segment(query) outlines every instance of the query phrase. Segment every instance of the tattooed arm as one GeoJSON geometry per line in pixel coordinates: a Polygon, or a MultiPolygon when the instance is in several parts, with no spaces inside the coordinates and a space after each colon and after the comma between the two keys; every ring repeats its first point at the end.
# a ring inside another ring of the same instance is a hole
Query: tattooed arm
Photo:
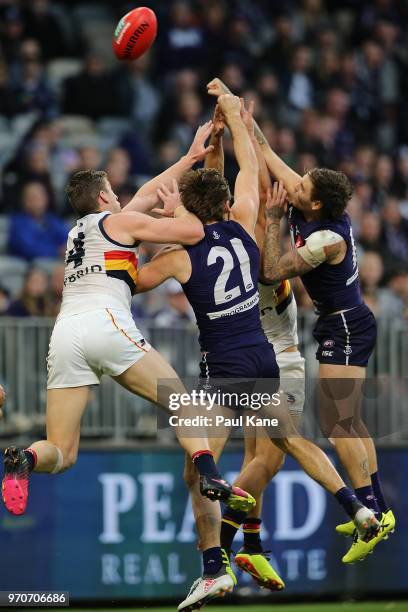
{"type": "Polygon", "coordinates": [[[282,255],[280,251],[280,223],[286,207],[287,199],[287,194],[281,183],[274,183],[273,192],[269,192],[266,207],[266,230],[262,271],[263,282],[270,283],[305,274],[325,262],[331,265],[335,265],[341,262],[345,257],[347,246],[343,238],[338,234],[330,230],[322,230],[315,232],[308,237],[305,244],[301,248],[296,248],[282,255]]]}

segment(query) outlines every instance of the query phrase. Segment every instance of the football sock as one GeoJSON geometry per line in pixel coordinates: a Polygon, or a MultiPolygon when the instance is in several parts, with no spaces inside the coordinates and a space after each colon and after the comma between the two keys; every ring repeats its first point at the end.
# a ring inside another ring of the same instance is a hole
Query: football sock
{"type": "Polygon", "coordinates": [[[373,488],[370,484],[369,486],[361,487],[355,489],[355,493],[359,501],[364,505],[373,511],[377,516],[380,512],[375,495],[374,494],[373,488]]]}
{"type": "Polygon", "coordinates": [[[372,486],[375,497],[376,497],[378,506],[381,513],[386,512],[389,508],[389,507],[385,500],[383,493],[379,476],[378,471],[371,475],[372,486]]]}
{"type": "Polygon", "coordinates": [[[247,518],[243,524],[244,540],[244,546],[245,550],[251,553],[262,553],[263,550],[260,535],[262,519],[258,518],[247,518]]]}
{"type": "Polygon", "coordinates": [[[213,478],[221,478],[216,466],[213,456],[212,452],[208,450],[196,451],[192,456],[192,460],[201,476],[207,476],[213,478]]]}
{"type": "Polygon", "coordinates": [[[213,575],[218,573],[222,567],[223,564],[222,557],[221,547],[214,547],[203,551],[203,573],[206,575],[213,575]]]}
{"type": "Polygon", "coordinates": [[[352,489],[346,486],[344,486],[335,493],[335,496],[337,500],[342,506],[345,511],[350,517],[352,519],[354,518],[356,511],[356,503],[358,503],[358,500],[352,489]]]}
{"type": "Polygon", "coordinates": [[[239,529],[241,524],[245,519],[247,512],[233,510],[227,507],[224,512],[222,519],[221,526],[221,547],[225,549],[228,553],[231,549],[232,543],[236,534],[239,529]]]}
{"type": "Polygon", "coordinates": [[[32,449],[26,449],[23,451],[27,460],[30,473],[34,469],[37,462],[37,452],[32,449]]]}

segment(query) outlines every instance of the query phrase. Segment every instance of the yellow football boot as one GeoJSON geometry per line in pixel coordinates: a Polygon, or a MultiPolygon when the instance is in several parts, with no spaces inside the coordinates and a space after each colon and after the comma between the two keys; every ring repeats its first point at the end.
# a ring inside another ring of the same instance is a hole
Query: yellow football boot
{"type": "Polygon", "coordinates": [[[381,520],[379,524],[379,529],[374,537],[366,541],[363,540],[356,529],[355,531],[353,543],[348,552],[342,558],[343,563],[347,563],[350,564],[355,562],[364,560],[367,555],[373,552],[373,550],[380,541],[388,538],[388,534],[394,531],[395,525],[395,518],[391,510],[386,511],[388,512],[382,514],[381,520]]]}
{"type": "Polygon", "coordinates": [[[236,583],[237,585],[237,579],[231,567],[230,563],[230,559],[228,554],[226,550],[222,548],[221,550],[223,563],[225,567],[226,572],[231,578],[235,587],[236,583]]]}
{"type": "Polygon", "coordinates": [[[234,560],[236,565],[242,570],[248,573],[252,576],[259,586],[269,589],[272,591],[279,591],[285,589],[285,583],[280,577],[270,564],[268,559],[264,553],[247,553],[244,549],[237,553],[234,560]]]}
{"type": "MultiPolygon", "coordinates": [[[[395,525],[396,521],[392,511],[390,509],[383,513],[382,514],[381,523],[386,534],[393,533],[395,529],[395,525]]],[[[353,521],[349,521],[349,522],[337,525],[335,529],[337,533],[344,536],[349,537],[353,536],[355,529],[355,525],[353,521]]],[[[388,535],[387,535],[382,538],[387,539],[388,535]]]]}

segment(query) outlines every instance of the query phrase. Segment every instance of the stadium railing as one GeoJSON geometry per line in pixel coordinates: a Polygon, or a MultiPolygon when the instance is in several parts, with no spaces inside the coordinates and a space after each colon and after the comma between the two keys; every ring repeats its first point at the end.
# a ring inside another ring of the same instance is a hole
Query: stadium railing
{"type": "MultiPolygon", "coordinates": [[[[7,395],[4,418],[0,423],[0,437],[24,442],[44,434],[46,391],[46,361],[50,335],[55,320],[46,318],[34,318],[20,319],[4,317],[0,319],[0,383],[6,387],[7,395]]],[[[381,445],[408,445],[408,322],[401,319],[379,318],[378,323],[378,335],[377,348],[370,362],[364,416],[370,431],[381,445]]],[[[154,439],[163,444],[171,443],[168,438],[157,433],[157,422],[155,409],[146,401],[132,395],[105,377],[100,387],[94,387],[82,424],[82,435],[91,444],[93,440],[111,445],[131,445],[154,439]]],[[[150,320],[138,323],[151,344],[167,358],[182,377],[195,377],[198,370],[199,353],[196,327],[192,325],[173,326],[169,329],[155,326],[150,320]]],[[[306,312],[299,315],[299,326],[300,348],[306,360],[306,399],[302,429],[305,434],[321,443],[325,443],[318,424],[316,405],[316,378],[318,371],[315,355],[316,346],[312,336],[314,317],[312,313],[306,312]]]]}

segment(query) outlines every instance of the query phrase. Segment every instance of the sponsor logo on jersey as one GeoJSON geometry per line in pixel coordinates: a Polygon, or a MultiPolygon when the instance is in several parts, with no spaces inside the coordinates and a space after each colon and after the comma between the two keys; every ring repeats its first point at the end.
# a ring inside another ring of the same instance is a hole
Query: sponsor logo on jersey
{"type": "Polygon", "coordinates": [[[324,347],[329,348],[333,347],[335,344],[334,340],[328,339],[324,341],[323,344],[324,347]]]}

